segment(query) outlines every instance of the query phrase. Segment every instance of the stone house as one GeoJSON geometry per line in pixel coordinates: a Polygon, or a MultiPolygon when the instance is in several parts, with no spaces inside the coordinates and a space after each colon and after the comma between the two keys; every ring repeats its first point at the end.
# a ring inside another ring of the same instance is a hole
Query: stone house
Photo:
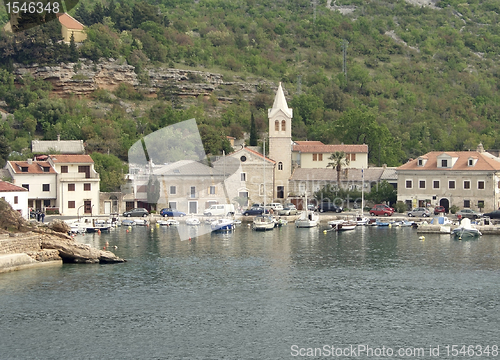
{"type": "Polygon", "coordinates": [[[439,205],[444,206],[447,210],[454,205],[460,208],[470,208],[487,212],[496,209],[500,206],[500,158],[485,152],[481,144],[476,151],[445,152],[441,151],[430,152],[406,163],[396,169],[398,177],[398,201],[403,201],[411,208],[430,205],[434,206],[439,205]]]}
{"type": "Polygon", "coordinates": [[[368,168],[368,145],[347,145],[343,144],[337,145],[328,145],[324,144],[320,141],[297,141],[293,143],[292,152],[292,161],[294,166],[302,168],[326,168],[330,161],[329,158],[334,152],[344,152],[349,160],[348,168],[364,169],[368,168]]]}

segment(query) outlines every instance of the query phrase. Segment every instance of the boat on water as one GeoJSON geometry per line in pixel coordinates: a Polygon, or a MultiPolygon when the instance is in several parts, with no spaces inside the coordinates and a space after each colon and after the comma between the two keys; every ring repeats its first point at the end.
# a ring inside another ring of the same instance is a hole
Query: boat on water
{"type": "Polygon", "coordinates": [[[358,225],[367,225],[369,222],[369,218],[361,216],[357,216],[355,221],[356,221],[357,226],[358,225]]]}
{"type": "Polygon", "coordinates": [[[134,222],[136,226],[149,226],[149,220],[145,219],[135,219],[134,222]]]}
{"type": "Polygon", "coordinates": [[[223,218],[212,221],[211,226],[212,233],[213,232],[219,232],[230,231],[234,230],[235,224],[234,226],[234,221],[231,219],[226,218],[223,218]]]}
{"type": "Polygon", "coordinates": [[[385,222],[377,220],[374,224],[376,225],[374,226],[385,227],[386,227],[390,225],[390,223],[389,222],[385,222]]]}
{"type": "Polygon", "coordinates": [[[327,223],[336,231],[344,231],[355,230],[356,226],[357,226],[357,222],[351,221],[341,221],[343,222],[333,221],[335,222],[330,223],[332,222],[327,223]]]}
{"type": "Polygon", "coordinates": [[[102,232],[107,232],[111,230],[112,225],[105,220],[100,219],[88,218],[83,219],[70,221],[65,222],[70,226],[70,233],[75,234],[87,233],[102,232]]]}
{"type": "Polygon", "coordinates": [[[452,230],[451,234],[460,239],[467,237],[469,238],[481,236],[482,234],[478,229],[473,226],[468,218],[463,218],[461,221],[460,226],[452,230]]]}
{"type": "Polygon", "coordinates": [[[309,228],[317,226],[319,223],[319,215],[316,213],[310,210],[306,210],[301,213],[301,214],[299,218],[295,221],[295,224],[297,228],[309,228]]]}
{"type": "Polygon", "coordinates": [[[167,220],[158,220],[157,223],[158,224],[161,226],[177,226],[179,225],[179,221],[174,219],[169,219],[167,220]]]}
{"type": "Polygon", "coordinates": [[[187,218],[185,222],[187,224],[185,225],[196,226],[201,224],[201,223],[199,219],[194,217],[187,218]]]}
{"type": "Polygon", "coordinates": [[[253,224],[252,228],[255,230],[260,231],[265,231],[274,229],[275,225],[275,221],[273,217],[268,215],[257,215],[253,220],[253,224]]]}

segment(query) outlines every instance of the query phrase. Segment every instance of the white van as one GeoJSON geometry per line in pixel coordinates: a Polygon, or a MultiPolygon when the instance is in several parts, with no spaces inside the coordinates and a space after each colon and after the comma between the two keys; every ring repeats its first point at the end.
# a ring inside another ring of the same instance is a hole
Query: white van
{"type": "Polygon", "coordinates": [[[266,209],[271,209],[275,212],[282,210],[283,210],[283,205],[279,203],[269,203],[271,204],[266,204],[266,209]]]}
{"type": "Polygon", "coordinates": [[[218,205],[213,205],[209,208],[204,211],[204,216],[233,216],[235,213],[235,209],[233,204],[216,204],[218,205]]]}

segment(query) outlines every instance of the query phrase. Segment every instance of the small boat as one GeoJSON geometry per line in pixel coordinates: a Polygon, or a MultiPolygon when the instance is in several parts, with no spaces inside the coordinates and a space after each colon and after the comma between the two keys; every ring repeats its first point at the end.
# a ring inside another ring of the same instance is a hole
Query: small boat
{"type": "Polygon", "coordinates": [[[240,220],[234,220],[234,224],[237,225],[239,225],[243,222],[240,220]]]}
{"type": "Polygon", "coordinates": [[[126,219],[125,219],[121,221],[121,226],[134,226],[135,224],[134,220],[126,219]]]}
{"type": "Polygon", "coordinates": [[[196,226],[201,224],[201,223],[199,219],[194,217],[187,218],[185,222],[187,224],[185,225],[196,226]]]}
{"type": "Polygon", "coordinates": [[[206,217],[205,222],[207,225],[211,225],[215,220],[216,222],[216,218],[207,218],[206,217]]]}
{"type": "Polygon", "coordinates": [[[472,237],[481,236],[482,234],[477,228],[473,227],[470,221],[471,220],[467,218],[463,218],[459,227],[455,228],[451,233],[459,239],[461,239],[465,237],[472,237]]]}
{"type": "Polygon", "coordinates": [[[367,225],[369,221],[370,220],[366,217],[357,216],[356,219],[357,226],[358,225],[367,225]]]}
{"type": "Polygon", "coordinates": [[[145,219],[135,219],[134,222],[136,226],[149,226],[149,220],[145,219]]]}
{"type": "Polygon", "coordinates": [[[356,228],[357,224],[356,222],[350,222],[346,221],[344,222],[331,227],[338,231],[344,231],[353,230],[356,228]]]}
{"type": "Polygon", "coordinates": [[[211,228],[212,232],[217,232],[230,231],[234,230],[234,222],[232,219],[222,218],[220,219],[214,220],[211,224],[211,228]]]}
{"type": "Polygon", "coordinates": [[[413,226],[414,222],[412,221],[408,221],[404,220],[404,221],[395,222],[394,225],[394,226],[403,227],[409,227],[413,226]]]}
{"type": "Polygon", "coordinates": [[[296,227],[299,228],[309,228],[317,226],[319,222],[319,215],[312,211],[308,210],[307,211],[303,211],[300,216],[295,222],[296,227]]]}
{"type": "Polygon", "coordinates": [[[253,220],[253,229],[258,231],[262,231],[271,230],[275,227],[275,221],[272,216],[266,215],[257,215],[253,220]]]}
{"type": "Polygon", "coordinates": [[[169,219],[167,220],[158,220],[157,223],[158,224],[161,226],[177,226],[179,225],[179,221],[174,219],[169,219]]]}
{"type": "Polygon", "coordinates": [[[384,222],[377,220],[375,223],[376,226],[383,227],[389,226],[391,224],[388,222],[384,222]]]}

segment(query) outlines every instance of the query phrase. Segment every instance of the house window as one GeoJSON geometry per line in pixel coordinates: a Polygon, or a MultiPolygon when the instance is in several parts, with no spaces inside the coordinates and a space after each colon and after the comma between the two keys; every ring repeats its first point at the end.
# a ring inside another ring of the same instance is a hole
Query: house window
{"type": "Polygon", "coordinates": [[[43,201],[44,207],[50,207],[51,205],[50,201],[51,201],[50,199],[46,200],[48,199],[44,200],[43,201]]]}
{"type": "Polygon", "coordinates": [[[425,180],[420,180],[419,183],[419,187],[420,189],[424,189],[426,188],[426,184],[425,180]]]}
{"type": "Polygon", "coordinates": [[[195,186],[191,186],[190,189],[190,196],[191,198],[195,198],[196,196],[196,188],[195,186]]]}
{"type": "Polygon", "coordinates": [[[317,154],[315,153],[313,153],[313,161],[317,161],[317,154]]]}
{"type": "Polygon", "coordinates": [[[88,166],[78,166],[78,172],[81,173],[85,173],[85,178],[90,178],[90,166],[86,165],[88,166]]]}
{"type": "Polygon", "coordinates": [[[283,170],[283,164],[284,163],[280,162],[278,164],[278,170],[283,170]]]}
{"type": "Polygon", "coordinates": [[[216,189],[215,186],[211,185],[213,186],[210,186],[209,191],[210,195],[214,195],[216,193],[216,189]]]}
{"type": "Polygon", "coordinates": [[[18,196],[14,196],[14,204],[18,204],[18,196]]]}
{"type": "Polygon", "coordinates": [[[423,166],[423,161],[424,160],[420,159],[418,161],[418,166],[423,166]]]}
{"type": "Polygon", "coordinates": [[[22,187],[28,190],[29,192],[29,184],[22,184],[22,187]]]}
{"type": "Polygon", "coordinates": [[[470,181],[466,180],[463,182],[463,188],[466,189],[470,189],[470,181]]]}
{"type": "Polygon", "coordinates": [[[84,183],[84,191],[91,191],[91,184],[89,183],[84,183]]]}
{"type": "Polygon", "coordinates": [[[318,154],[318,161],[322,161],[323,159],[323,154],[318,154]]]}
{"type": "Polygon", "coordinates": [[[279,131],[279,122],[277,119],[275,122],[275,131],[279,131]]]}
{"type": "Polygon", "coordinates": [[[473,161],[474,160],[470,159],[468,161],[468,166],[473,166],[473,161]]]}
{"type": "Polygon", "coordinates": [[[406,187],[407,189],[411,189],[412,187],[412,180],[406,180],[406,187]]]}
{"type": "Polygon", "coordinates": [[[50,167],[43,167],[43,172],[47,172],[46,173],[50,172],[50,167]]]}
{"type": "Polygon", "coordinates": [[[281,125],[281,129],[282,131],[286,131],[286,121],[284,120],[282,120],[281,125]]]}
{"type": "Polygon", "coordinates": [[[21,167],[21,172],[28,172],[28,167],[21,167]]]}
{"type": "Polygon", "coordinates": [[[439,189],[440,187],[440,181],[435,181],[437,180],[433,181],[433,188],[435,189],[439,189]]]}
{"type": "Polygon", "coordinates": [[[246,173],[241,173],[240,176],[240,180],[242,181],[246,181],[246,173]]]}
{"type": "Polygon", "coordinates": [[[176,193],[176,186],[170,186],[170,193],[171,195],[175,195],[176,193]]]}
{"type": "Polygon", "coordinates": [[[448,163],[447,160],[441,160],[441,167],[445,167],[444,168],[448,167],[448,163]]]}
{"type": "Polygon", "coordinates": [[[43,184],[42,186],[42,190],[45,191],[50,191],[50,184],[43,184]]]}
{"type": "Polygon", "coordinates": [[[68,208],[70,208],[74,209],[75,207],[75,201],[68,201],[68,208]]]}
{"type": "Polygon", "coordinates": [[[451,189],[455,189],[455,181],[453,180],[449,180],[449,184],[448,188],[451,189]]]}
{"type": "Polygon", "coordinates": [[[75,184],[68,184],[68,191],[75,191],[75,184]]]}
{"type": "Polygon", "coordinates": [[[470,208],[470,200],[464,200],[464,208],[470,208]]]}
{"type": "Polygon", "coordinates": [[[484,181],[478,181],[478,189],[483,189],[485,188],[485,184],[484,181]]]}
{"type": "Polygon", "coordinates": [[[68,166],[61,166],[61,173],[68,173],[68,166]]]}
{"type": "Polygon", "coordinates": [[[357,154],[354,153],[350,154],[350,161],[356,161],[356,155],[357,154]]]}

